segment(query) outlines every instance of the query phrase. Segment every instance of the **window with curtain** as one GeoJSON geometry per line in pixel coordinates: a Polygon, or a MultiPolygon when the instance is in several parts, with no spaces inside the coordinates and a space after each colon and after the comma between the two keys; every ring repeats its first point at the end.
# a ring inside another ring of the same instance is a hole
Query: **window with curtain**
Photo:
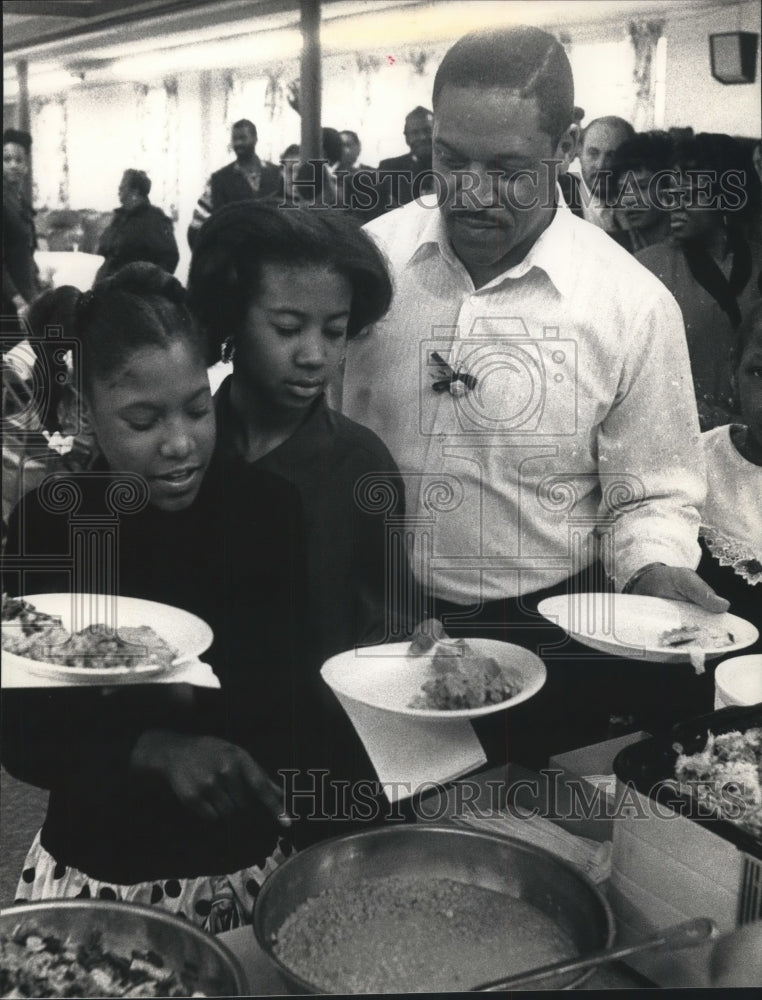
{"type": "Polygon", "coordinates": [[[178,216],[179,194],[179,118],[176,80],[170,79],[150,86],[137,85],[138,124],[140,143],[139,155],[142,162],[135,166],[146,171],[151,179],[152,184],[150,200],[176,221],[178,216]]]}
{"type": "Polygon", "coordinates": [[[65,97],[36,98],[31,103],[31,117],[30,128],[33,139],[33,203],[36,209],[59,209],[69,207],[69,171],[67,109],[65,97]]]}

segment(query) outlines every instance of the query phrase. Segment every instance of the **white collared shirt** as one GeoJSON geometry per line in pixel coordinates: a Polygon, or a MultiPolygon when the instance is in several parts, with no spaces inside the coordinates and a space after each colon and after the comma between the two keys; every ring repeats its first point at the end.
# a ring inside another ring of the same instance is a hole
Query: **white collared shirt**
{"type": "Polygon", "coordinates": [[[556,584],[590,563],[599,552],[619,588],[641,567],[653,561],[694,568],[699,561],[697,509],[705,495],[705,470],[681,311],[664,286],[600,230],[571,215],[558,191],[559,209],[522,262],[478,289],[451,247],[434,198],[425,198],[371,222],[367,227],[388,257],[396,291],[390,312],[380,323],[349,344],[343,393],[344,413],[374,430],[385,441],[406,479],[408,529],[415,538],[416,574],[430,577],[438,597],[464,604],[528,593],[556,584]],[[432,353],[436,352],[455,370],[463,368],[478,381],[463,396],[431,388],[443,375],[432,353]]]}

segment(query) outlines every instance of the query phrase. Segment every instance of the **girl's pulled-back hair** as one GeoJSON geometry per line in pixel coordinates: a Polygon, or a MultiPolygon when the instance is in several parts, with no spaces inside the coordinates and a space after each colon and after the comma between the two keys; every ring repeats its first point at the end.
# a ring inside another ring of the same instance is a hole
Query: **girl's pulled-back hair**
{"type": "Polygon", "coordinates": [[[72,286],[64,286],[43,294],[31,305],[28,320],[32,330],[38,368],[43,367],[42,379],[49,393],[46,424],[49,429],[55,429],[57,406],[65,391],[66,370],[56,338],[48,335],[55,329],[68,341],[74,340],[77,344],[76,375],[86,393],[94,378],[104,379],[118,370],[135,350],[150,346],[165,347],[177,339],[187,339],[198,351],[201,358],[207,363],[207,342],[188,310],[185,291],[179,281],[153,264],[139,262],[128,265],[84,294],[72,286]]]}
{"type": "Polygon", "coordinates": [[[211,216],[200,230],[193,252],[189,280],[190,305],[209,336],[210,349],[219,357],[222,342],[242,328],[248,309],[260,290],[263,264],[290,267],[307,265],[333,269],[350,282],[352,293],[348,332],[350,338],[385,315],[391,302],[392,287],[383,257],[372,241],[354,220],[337,211],[279,208],[275,202],[248,201],[226,205],[211,216]]]}

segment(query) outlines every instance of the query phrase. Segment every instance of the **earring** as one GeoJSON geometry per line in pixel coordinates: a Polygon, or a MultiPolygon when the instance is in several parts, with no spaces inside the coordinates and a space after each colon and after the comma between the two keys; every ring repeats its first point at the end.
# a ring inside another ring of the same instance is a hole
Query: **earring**
{"type": "Polygon", "coordinates": [[[229,363],[233,361],[235,353],[235,348],[232,337],[227,337],[223,342],[221,350],[221,358],[223,363],[229,363]]]}

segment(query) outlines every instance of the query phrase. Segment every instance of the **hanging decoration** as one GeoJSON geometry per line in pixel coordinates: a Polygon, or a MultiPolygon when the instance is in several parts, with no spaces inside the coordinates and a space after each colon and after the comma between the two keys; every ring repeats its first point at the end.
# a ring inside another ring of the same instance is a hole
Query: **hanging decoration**
{"type": "Polygon", "coordinates": [[[177,223],[179,216],[180,192],[180,113],[178,97],[178,84],[176,78],[171,77],[164,80],[164,121],[163,134],[164,138],[162,163],[166,166],[163,176],[162,202],[160,207],[177,223]]]}
{"type": "Polygon", "coordinates": [[[411,49],[406,52],[405,57],[405,61],[411,65],[415,74],[422,77],[426,72],[429,55],[424,49],[411,49]]]}
{"type": "Polygon", "coordinates": [[[629,32],[635,56],[635,64],[633,72],[633,81],[635,89],[635,101],[631,121],[637,131],[645,131],[654,128],[655,96],[655,64],[656,48],[663,31],[664,21],[660,20],[630,21],[629,32]]]}
{"type": "Polygon", "coordinates": [[[284,90],[282,80],[283,80],[284,68],[282,64],[278,64],[267,68],[265,72],[267,82],[265,92],[265,99],[264,103],[268,113],[270,126],[281,113],[284,101],[284,90]]]}

